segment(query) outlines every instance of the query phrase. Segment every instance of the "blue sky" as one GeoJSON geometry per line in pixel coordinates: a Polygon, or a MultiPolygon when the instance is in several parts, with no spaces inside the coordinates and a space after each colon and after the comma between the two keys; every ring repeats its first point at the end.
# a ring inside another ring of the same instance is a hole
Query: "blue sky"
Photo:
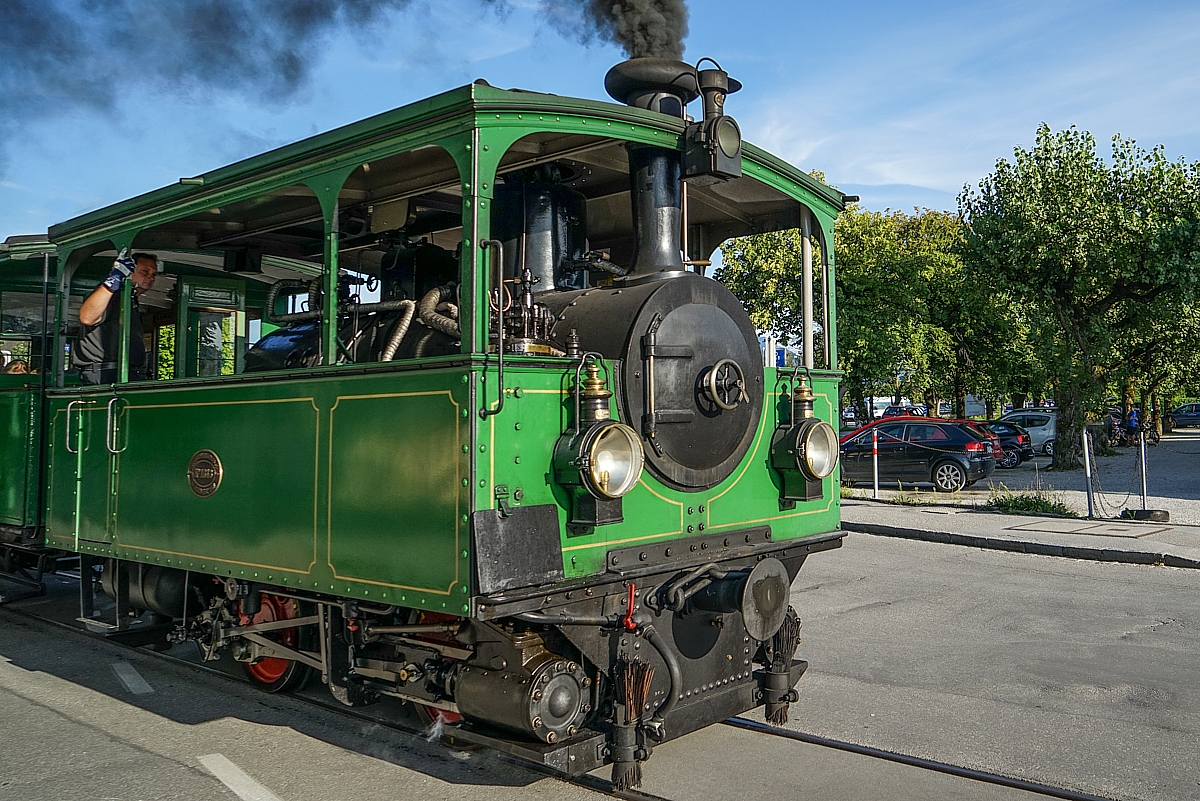
{"type": "MultiPolygon", "coordinates": [[[[816,3],[692,1],[686,59],[713,56],[747,87],[726,106],[741,124],[745,137],[802,168],[824,170],[828,180],[875,209],[921,206],[952,209],[965,182],[975,183],[1017,144],[1028,144],[1042,120],[1056,129],[1074,125],[1091,131],[1103,145],[1117,132],[1147,147],[1162,143],[1170,156],[1200,160],[1200,9],[1195,2],[1032,2],[816,3]]],[[[503,8],[486,8],[474,0],[418,0],[364,30],[344,28],[311,50],[311,80],[285,101],[219,91],[178,93],[149,82],[119,89],[117,107],[109,111],[67,105],[21,121],[0,145],[0,236],[43,231],[48,225],[221,165],[483,77],[496,85],[603,99],[603,72],[623,56],[610,44],[584,46],[544,24],[537,0],[512,0],[503,8]]],[[[171,31],[163,31],[160,46],[170,46],[171,31]]]]}

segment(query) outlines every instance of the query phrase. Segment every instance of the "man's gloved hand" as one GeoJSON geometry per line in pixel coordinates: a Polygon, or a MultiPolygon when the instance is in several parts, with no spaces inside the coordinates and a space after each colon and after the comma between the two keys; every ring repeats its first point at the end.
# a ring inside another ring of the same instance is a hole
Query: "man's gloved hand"
{"type": "Polygon", "coordinates": [[[136,269],[136,262],[128,255],[128,248],[123,248],[113,263],[112,269],[103,281],[101,285],[115,294],[119,292],[125,279],[136,269]]]}

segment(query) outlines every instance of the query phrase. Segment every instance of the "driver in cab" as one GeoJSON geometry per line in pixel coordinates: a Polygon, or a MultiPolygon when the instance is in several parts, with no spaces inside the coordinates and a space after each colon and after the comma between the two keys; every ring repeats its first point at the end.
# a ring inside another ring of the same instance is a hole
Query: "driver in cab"
{"type": "Polygon", "coordinates": [[[127,249],[123,249],[114,262],[111,271],[82,304],[78,317],[83,329],[72,351],[72,365],[78,372],[82,383],[86,385],[112,384],[118,380],[120,291],[126,279],[132,282],[133,290],[130,325],[129,380],[146,379],[146,354],[141,317],[138,308],[138,297],[153,287],[159,268],[157,256],[147,253],[127,254],[127,249]]]}

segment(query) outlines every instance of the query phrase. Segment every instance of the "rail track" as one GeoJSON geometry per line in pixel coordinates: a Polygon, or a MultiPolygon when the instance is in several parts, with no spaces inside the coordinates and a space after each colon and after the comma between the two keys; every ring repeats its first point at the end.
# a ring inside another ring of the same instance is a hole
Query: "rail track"
{"type": "MultiPolygon", "coordinates": [[[[842,741],[794,730],[775,727],[741,717],[724,720],[722,725],[742,731],[850,753],[984,784],[994,785],[1067,801],[1113,801],[1107,798],[887,750],[842,741]]],[[[637,801],[673,801],[668,798],[640,790],[614,791],[607,780],[590,774],[575,777],[481,746],[475,752],[482,758],[521,767],[536,773],[611,797],[637,801]]],[[[316,693],[289,694],[291,699],[347,719],[373,724],[401,734],[428,739],[431,732],[424,726],[343,706],[330,699],[328,703],[316,693]]],[[[249,680],[234,672],[179,655],[113,642],[118,647],[139,652],[193,670],[246,686],[253,686],[249,680]]],[[[77,625],[42,614],[48,606],[44,601],[35,605],[21,605],[0,607],[12,613],[66,630],[93,640],[93,636],[77,625]]],[[[58,573],[56,579],[78,578],[69,574],[58,573]]]]}

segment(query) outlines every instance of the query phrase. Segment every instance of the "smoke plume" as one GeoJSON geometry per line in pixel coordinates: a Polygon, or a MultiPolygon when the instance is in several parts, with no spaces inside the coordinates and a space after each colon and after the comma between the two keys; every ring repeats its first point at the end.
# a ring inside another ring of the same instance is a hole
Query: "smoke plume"
{"type": "Polygon", "coordinates": [[[683,40],[688,32],[688,11],[684,0],[587,0],[587,13],[603,37],[621,46],[629,57],[659,57],[680,60],[684,49],[683,40]]]}
{"type": "Polygon", "coordinates": [[[384,14],[405,7],[411,0],[103,0],[4,0],[5,32],[0,39],[0,111],[7,115],[35,112],[50,106],[78,103],[98,108],[110,107],[119,91],[140,84],[184,94],[216,89],[265,98],[287,98],[302,84],[320,55],[320,40],[340,26],[366,26],[384,14]]]}
{"type": "MultiPolygon", "coordinates": [[[[322,55],[322,43],[341,29],[364,29],[382,17],[402,11],[412,0],[0,0],[0,144],[24,122],[85,108],[110,112],[118,99],[140,88],[208,102],[216,92],[277,104],[285,103],[303,86],[322,55]]],[[[554,29],[585,44],[598,40],[618,44],[630,57],[649,56],[681,58],[688,17],[685,0],[536,0],[541,13],[554,29]]],[[[511,0],[468,0],[481,6],[505,7],[511,0]]]]}
{"type": "Polygon", "coordinates": [[[629,58],[656,57],[680,59],[684,50],[683,39],[688,35],[688,10],[685,0],[542,0],[542,9],[551,26],[564,35],[588,44],[598,39],[619,45],[629,58]]]}

